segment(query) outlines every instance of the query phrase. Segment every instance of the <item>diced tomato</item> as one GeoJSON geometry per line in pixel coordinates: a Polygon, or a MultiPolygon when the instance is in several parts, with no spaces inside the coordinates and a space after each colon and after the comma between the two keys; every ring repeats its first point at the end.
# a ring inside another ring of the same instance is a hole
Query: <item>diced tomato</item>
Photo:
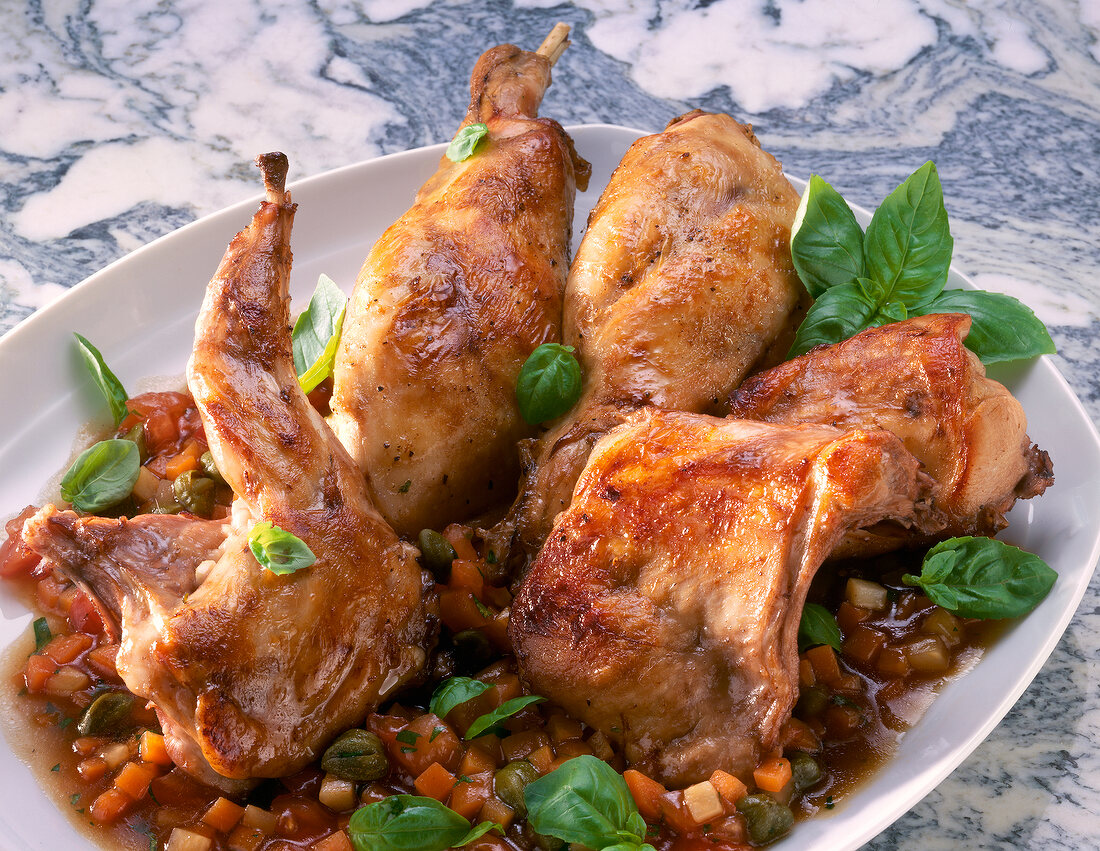
{"type": "Polygon", "coordinates": [[[30,576],[40,561],[40,557],[26,546],[22,537],[23,524],[38,510],[33,506],[27,506],[21,513],[7,522],[5,529],[8,537],[0,547],[0,577],[9,578],[20,576],[30,576]]]}
{"type": "Polygon", "coordinates": [[[297,842],[318,840],[333,832],[337,827],[337,817],[316,800],[296,795],[283,795],[275,798],[270,808],[277,821],[277,832],[282,836],[297,842]]]}
{"type": "Polygon", "coordinates": [[[74,629],[81,633],[86,633],[90,635],[97,635],[104,632],[104,624],[98,607],[86,593],[80,591],[73,599],[67,615],[67,619],[74,629]]]}
{"type": "Polygon", "coordinates": [[[452,773],[456,771],[462,756],[463,746],[450,725],[433,714],[427,713],[413,720],[403,729],[382,737],[394,762],[414,777],[419,776],[435,761],[452,773]]]}
{"type": "Polygon", "coordinates": [[[50,677],[58,671],[59,665],[47,656],[40,654],[33,654],[28,659],[25,667],[24,674],[26,685],[29,692],[36,693],[44,690],[50,677]]]}

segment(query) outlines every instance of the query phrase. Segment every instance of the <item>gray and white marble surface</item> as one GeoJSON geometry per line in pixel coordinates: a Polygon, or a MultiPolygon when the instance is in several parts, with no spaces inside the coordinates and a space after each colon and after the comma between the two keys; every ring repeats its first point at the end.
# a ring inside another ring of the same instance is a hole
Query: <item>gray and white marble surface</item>
{"type": "MultiPolygon", "coordinates": [[[[1100,408],[1100,0],[581,0],[572,4],[543,0],[264,0],[41,0],[25,3],[0,2],[0,331],[5,331],[102,266],[162,234],[256,192],[250,161],[258,151],[286,150],[299,176],[449,138],[464,112],[469,69],[482,49],[505,40],[533,48],[558,19],[574,25],[573,44],[559,64],[542,112],[564,123],[605,122],[655,130],[691,107],[725,111],[753,123],[763,144],[795,174],[822,173],[852,201],[871,207],[927,158],[938,163],[956,242],[955,260],[981,287],[1015,294],[1032,306],[1051,329],[1060,352],[1054,359],[1096,421],[1100,408]]],[[[988,740],[927,798],[866,847],[876,849],[1079,849],[1100,847],[1100,580],[1096,576],[1068,631],[1030,688],[988,740]]]]}

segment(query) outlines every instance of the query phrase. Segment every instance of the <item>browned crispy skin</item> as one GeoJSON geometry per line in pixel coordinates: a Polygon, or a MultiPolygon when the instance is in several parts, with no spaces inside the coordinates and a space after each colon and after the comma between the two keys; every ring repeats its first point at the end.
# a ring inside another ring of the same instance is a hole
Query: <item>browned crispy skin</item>
{"type": "Polygon", "coordinates": [[[841,431],[825,426],[778,426],[649,409],[604,437],[594,448],[569,508],[559,518],[514,599],[509,631],[522,672],[533,689],[622,745],[628,762],[675,786],[702,780],[718,767],[747,779],[762,753],[775,747],[798,693],[797,632],[807,588],[819,565],[847,530],[885,518],[911,520],[928,484],[915,460],[889,432],[841,431]]]}
{"type": "Polygon", "coordinates": [[[1026,418],[1021,405],[1004,386],[986,376],[983,364],[963,344],[972,320],[964,314],[943,314],[919,317],[862,332],[838,344],[817,349],[747,380],[732,396],[729,416],[780,423],[824,423],[843,428],[885,429],[899,436],[936,482],[932,507],[941,517],[931,528],[904,530],[888,527],[854,534],[846,540],[841,554],[867,554],[938,538],[960,535],[991,535],[1008,524],[1004,516],[1017,499],[1041,494],[1053,480],[1049,455],[1032,444],[1026,432],[1026,418]]]}
{"type": "Polygon", "coordinates": [[[482,122],[490,132],[473,157],[456,164],[443,157],[438,172],[420,189],[414,206],[380,238],[365,261],[350,302],[334,373],[333,428],[365,471],[378,508],[400,533],[414,537],[423,527],[438,528],[512,499],[519,470],[517,441],[534,431],[519,415],[514,387],[522,363],[539,344],[561,339],[561,296],[566,273],[576,184],[586,185],[590,167],[573,150],[572,141],[556,122],[535,116],[544,91],[551,79],[548,59],[507,44],[491,49],[480,58],[471,77],[472,98],[463,126],[482,122]]]}
{"type": "MultiPolygon", "coordinates": [[[[210,571],[189,590],[187,580],[166,588],[152,571],[104,559],[69,561],[64,567],[106,597],[115,586],[123,636],[117,667],[129,689],[155,703],[174,761],[202,779],[230,789],[236,784],[224,780],[287,775],[313,760],[332,736],[357,722],[386,695],[420,671],[432,635],[434,600],[411,547],[401,542],[371,504],[361,472],[300,389],[293,363],[289,330],[290,228],[295,209],[283,187],[287,160],[280,154],[261,157],[269,193],[249,227],[235,237],[209,286],[198,322],[188,377],[217,466],[236,494],[231,532],[210,571]],[[246,541],[254,524],[262,519],[294,534],[312,549],[317,563],[290,575],[277,575],[259,566],[246,541]]],[[[71,534],[91,538],[102,523],[120,523],[133,539],[149,521],[68,520],[71,534]]]]}
{"type": "MultiPolygon", "coordinates": [[[[695,111],[672,121],[664,132],[637,140],[627,151],[591,215],[567,281],[565,301],[565,342],[576,347],[585,380],[583,399],[529,452],[528,475],[508,523],[517,526],[513,546],[532,555],[548,534],[554,516],[566,506],[592,444],[631,411],[647,403],[663,409],[711,413],[723,411],[728,394],[756,364],[775,362],[786,350],[808,300],[790,261],[789,233],[800,200],[775,159],[761,149],[750,127],[723,115],[695,111]]],[[[493,532],[499,548],[507,548],[505,529],[493,532]]]]}

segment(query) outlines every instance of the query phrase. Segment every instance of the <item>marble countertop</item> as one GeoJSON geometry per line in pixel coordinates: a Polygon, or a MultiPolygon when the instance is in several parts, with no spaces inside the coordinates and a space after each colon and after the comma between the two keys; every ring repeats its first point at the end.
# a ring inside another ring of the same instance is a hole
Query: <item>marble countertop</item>
{"type": "MultiPolygon", "coordinates": [[[[257,193],[251,160],[261,150],[284,149],[298,178],[359,160],[448,139],[464,113],[469,70],[482,49],[508,40],[533,49],[557,19],[574,25],[573,44],[559,63],[542,111],[566,124],[604,122],[655,130],[691,107],[725,112],[752,123],[762,143],[794,174],[822,173],[853,202],[871,207],[927,158],[937,162],[952,222],[956,263],[982,287],[1017,295],[1049,325],[1060,353],[1053,358],[1096,421],[1100,409],[1100,55],[1100,3],[1095,0],[631,0],[440,2],[417,0],[281,0],[234,4],[197,0],[49,0],[4,6],[0,13],[0,332],[6,330],[112,260],[202,215],[257,193]]],[[[1080,849],[1100,846],[1100,580],[1095,577],[1068,631],[1032,685],[991,736],[937,789],[866,847],[872,849],[1080,849]]]]}

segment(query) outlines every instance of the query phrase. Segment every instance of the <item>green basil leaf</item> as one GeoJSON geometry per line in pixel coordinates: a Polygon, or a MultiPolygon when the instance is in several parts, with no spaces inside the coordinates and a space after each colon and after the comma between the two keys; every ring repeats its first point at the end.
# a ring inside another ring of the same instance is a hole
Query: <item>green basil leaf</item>
{"type": "Polygon", "coordinates": [[[331,374],[340,339],[348,299],[331,278],[322,274],[306,309],[298,317],[293,327],[292,343],[295,367],[303,391],[308,393],[331,374]]]}
{"type": "Polygon", "coordinates": [[[484,835],[494,829],[503,834],[504,830],[501,824],[488,821],[484,821],[469,829],[467,834],[458,841],[454,843],[454,847],[461,847],[484,835]]]}
{"type": "Polygon", "coordinates": [[[528,706],[545,700],[542,696],[528,695],[508,700],[492,711],[481,716],[474,721],[466,732],[465,737],[468,740],[475,738],[493,727],[501,721],[517,713],[528,706]]]}
{"type": "Polygon", "coordinates": [[[834,616],[823,606],[813,603],[805,604],[801,617],[798,633],[799,653],[812,646],[829,645],[839,652],[841,649],[842,637],[834,616]]]}
{"type": "Polygon", "coordinates": [[[1056,353],[1056,347],[1045,326],[1027,306],[1011,296],[983,291],[961,290],[946,290],[919,311],[923,315],[934,313],[966,313],[972,317],[972,327],[964,343],[986,364],[1031,358],[1043,354],[1056,353]]]}
{"type": "Polygon", "coordinates": [[[474,123],[461,128],[450,142],[446,150],[446,157],[454,162],[461,162],[472,156],[479,145],[488,135],[489,129],[485,123],[474,123]]]}
{"type": "Polygon", "coordinates": [[[939,295],[946,282],[953,246],[940,182],[934,163],[928,162],[916,171],[885,199],[875,212],[865,234],[864,253],[868,276],[884,284],[888,295],[887,301],[902,301],[911,309],[919,307],[939,295]]]}
{"type": "Polygon", "coordinates": [[[112,439],[98,442],[79,455],[61,480],[60,487],[62,497],[81,512],[93,512],[115,505],[130,495],[140,471],[140,451],[134,441],[122,439],[112,439]]]}
{"type": "Polygon", "coordinates": [[[272,523],[264,521],[254,525],[248,536],[248,543],[252,553],[262,567],[278,575],[287,575],[315,564],[316,556],[300,538],[272,523]]]}
{"type": "Polygon", "coordinates": [[[528,784],[524,790],[524,799],[528,812],[528,823],[537,833],[595,849],[607,849],[624,845],[633,848],[644,847],[645,830],[638,831],[637,808],[623,777],[603,761],[590,754],[568,760],[557,769],[528,784]]]}
{"type": "Polygon", "coordinates": [[[839,193],[818,175],[812,175],[800,203],[792,229],[790,244],[792,259],[796,271],[812,297],[816,298],[831,287],[851,282],[866,275],[863,247],[864,235],[851,209],[839,193]]]}
{"type": "Polygon", "coordinates": [[[469,821],[433,798],[405,795],[396,795],[359,809],[352,815],[348,827],[349,838],[357,851],[440,851],[472,840],[475,836],[471,836],[478,828],[471,829],[469,821]]]}
{"type": "Polygon", "coordinates": [[[516,396],[521,414],[526,422],[533,425],[551,420],[565,413],[575,404],[581,393],[581,371],[572,346],[550,343],[541,345],[532,352],[521,369],[517,381],[516,396]]]}
{"type": "Polygon", "coordinates": [[[861,288],[861,283],[871,287],[875,283],[862,278],[860,282],[837,285],[827,290],[813,303],[799,329],[787,357],[793,357],[803,354],[818,345],[839,342],[874,324],[879,307],[878,303],[870,300],[861,288]]]}
{"type": "Polygon", "coordinates": [[[1048,594],[1058,575],[1037,556],[996,540],[978,537],[959,537],[942,542],[931,548],[923,561],[921,576],[903,575],[903,581],[908,585],[921,587],[934,603],[966,617],[994,619],[1019,617],[1031,611],[1048,594]]]}
{"type": "Polygon", "coordinates": [[[79,352],[94,380],[107,402],[116,428],[129,413],[126,404],[129,397],[121,382],[107,366],[99,350],[80,334],[74,332],[79,352]]]}
{"type": "Polygon", "coordinates": [[[36,652],[41,651],[52,639],[52,633],[45,617],[39,617],[33,621],[33,631],[35,639],[36,652]]]}
{"type": "Polygon", "coordinates": [[[479,696],[490,689],[490,685],[478,680],[469,677],[455,676],[441,683],[434,691],[430,701],[429,708],[430,712],[442,719],[457,706],[479,696]]]}

